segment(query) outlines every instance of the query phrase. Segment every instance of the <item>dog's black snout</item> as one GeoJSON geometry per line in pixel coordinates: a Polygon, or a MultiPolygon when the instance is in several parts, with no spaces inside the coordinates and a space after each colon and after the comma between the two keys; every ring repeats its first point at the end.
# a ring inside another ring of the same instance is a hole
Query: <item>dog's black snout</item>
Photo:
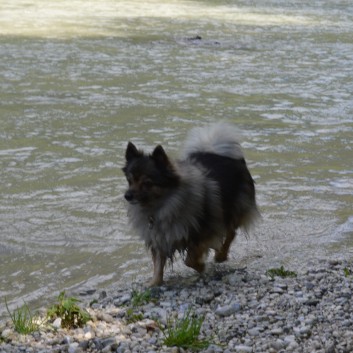
{"type": "Polygon", "coordinates": [[[125,194],[124,196],[127,201],[131,202],[134,198],[133,192],[130,190],[128,190],[125,194]]]}

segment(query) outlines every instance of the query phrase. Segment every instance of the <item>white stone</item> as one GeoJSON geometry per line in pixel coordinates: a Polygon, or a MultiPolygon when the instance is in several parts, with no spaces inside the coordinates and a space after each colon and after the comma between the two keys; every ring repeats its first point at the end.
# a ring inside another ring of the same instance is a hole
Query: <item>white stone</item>
{"type": "Polygon", "coordinates": [[[52,326],[56,329],[57,329],[61,328],[62,320],[61,318],[56,318],[52,324],[52,326]]]}
{"type": "Polygon", "coordinates": [[[242,345],[238,345],[234,347],[235,351],[241,353],[250,353],[254,350],[251,349],[253,348],[248,346],[242,345]]]}
{"type": "Polygon", "coordinates": [[[277,335],[278,336],[282,334],[283,334],[283,329],[281,328],[275,328],[271,330],[271,334],[273,335],[277,335]]]}
{"type": "Polygon", "coordinates": [[[5,338],[5,339],[10,336],[13,331],[14,330],[8,329],[4,329],[1,334],[1,337],[5,338]]]}

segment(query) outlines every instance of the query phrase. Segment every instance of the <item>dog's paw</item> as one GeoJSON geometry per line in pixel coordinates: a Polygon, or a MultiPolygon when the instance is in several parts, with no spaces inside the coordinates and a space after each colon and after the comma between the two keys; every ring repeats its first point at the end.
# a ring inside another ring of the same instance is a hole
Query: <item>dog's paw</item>
{"type": "Polygon", "coordinates": [[[145,286],[149,288],[161,286],[163,284],[163,280],[159,278],[152,278],[152,279],[146,282],[145,285],[145,286]]]}
{"type": "Polygon", "coordinates": [[[204,262],[200,262],[196,261],[193,259],[187,258],[185,261],[185,265],[191,268],[200,273],[203,273],[205,269],[205,264],[204,262]]]}
{"type": "Polygon", "coordinates": [[[218,263],[220,263],[224,262],[228,260],[228,254],[224,252],[220,251],[218,253],[217,251],[214,257],[214,261],[218,263]]]}

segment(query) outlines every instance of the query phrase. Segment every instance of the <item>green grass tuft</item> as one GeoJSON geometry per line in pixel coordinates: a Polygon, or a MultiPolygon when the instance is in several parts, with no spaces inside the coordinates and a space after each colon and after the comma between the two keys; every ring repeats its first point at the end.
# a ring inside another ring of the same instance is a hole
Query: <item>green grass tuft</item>
{"type": "Polygon", "coordinates": [[[137,322],[143,320],[143,314],[141,313],[136,313],[135,310],[137,308],[152,301],[152,297],[151,292],[149,289],[143,291],[139,291],[134,289],[133,291],[132,289],[131,300],[131,307],[126,310],[126,320],[128,324],[137,322]]]}
{"type": "Polygon", "coordinates": [[[39,329],[39,325],[37,321],[37,317],[31,313],[30,309],[26,303],[21,307],[16,308],[12,314],[8,307],[7,301],[5,298],[5,303],[7,311],[11,319],[14,326],[15,331],[21,334],[25,334],[26,335],[34,332],[39,329]]]}
{"type": "Polygon", "coordinates": [[[167,325],[167,329],[161,329],[165,337],[163,342],[166,346],[171,347],[179,347],[184,349],[197,350],[201,350],[207,348],[210,344],[210,342],[203,340],[199,340],[198,337],[205,317],[196,317],[190,309],[184,314],[183,318],[177,320],[173,323],[171,319],[168,319],[167,325]]]}
{"type": "Polygon", "coordinates": [[[266,274],[272,279],[277,276],[280,277],[284,278],[287,277],[297,277],[297,273],[296,273],[292,271],[285,270],[283,266],[279,267],[281,268],[274,268],[267,270],[266,274]]]}
{"type": "Polygon", "coordinates": [[[131,300],[131,304],[133,307],[137,307],[148,303],[152,300],[152,298],[151,292],[148,288],[147,290],[141,291],[136,290],[132,290],[131,300]]]}
{"type": "Polygon", "coordinates": [[[345,277],[349,277],[352,273],[350,269],[346,267],[343,269],[343,270],[345,277]]]}
{"type": "Polygon", "coordinates": [[[73,297],[65,297],[65,290],[59,294],[58,299],[58,303],[54,305],[48,310],[47,315],[50,319],[62,318],[61,326],[64,328],[74,328],[81,327],[87,323],[91,318],[89,314],[86,310],[80,308],[77,304],[79,300],[73,297]]]}
{"type": "Polygon", "coordinates": [[[133,308],[128,308],[130,309],[127,309],[125,318],[128,325],[129,324],[134,323],[140,321],[141,321],[145,318],[144,317],[142,313],[136,313],[133,308]]]}

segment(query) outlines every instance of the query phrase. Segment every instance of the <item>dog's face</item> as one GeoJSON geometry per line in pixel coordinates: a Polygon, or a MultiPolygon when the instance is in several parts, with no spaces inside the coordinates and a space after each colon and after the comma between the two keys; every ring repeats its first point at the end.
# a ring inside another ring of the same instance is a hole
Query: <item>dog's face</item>
{"type": "Polygon", "coordinates": [[[172,189],[178,185],[179,178],[172,164],[166,154],[163,148],[159,145],[155,148],[151,155],[146,155],[135,147],[136,146],[129,141],[125,154],[126,164],[123,170],[129,185],[129,187],[125,194],[125,199],[132,204],[139,204],[143,206],[152,206],[156,204],[172,189]]]}

